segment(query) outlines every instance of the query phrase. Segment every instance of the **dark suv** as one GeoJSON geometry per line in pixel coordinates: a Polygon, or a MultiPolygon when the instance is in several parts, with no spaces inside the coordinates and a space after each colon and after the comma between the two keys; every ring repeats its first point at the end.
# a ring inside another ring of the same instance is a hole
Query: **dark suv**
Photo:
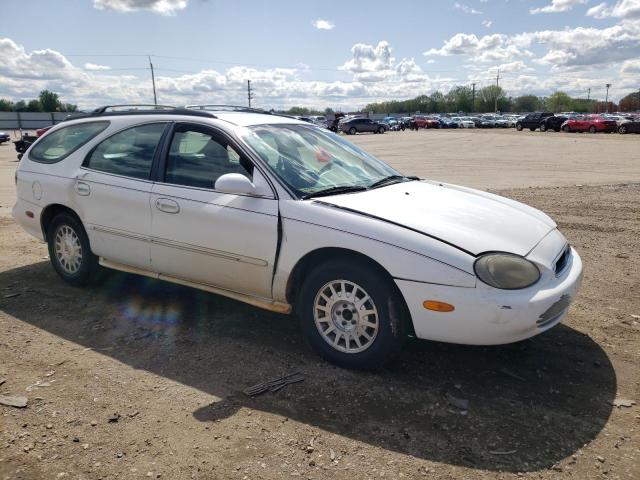
{"type": "Polygon", "coordinates": [[[540,128],[541,124],[545,119],[554,115],[552,112],[534,112],[536,113],[531,113],[520,119],[516,123],[516,129],[521,132],[524,128],[528,128],[532,131],[534,131],[539,128],[540,128]]]}
{"type": "Polygon", "coordinates": [[[553,130],[557,132],[561,132],[561,125],[570,117],[564,116],[557,116],[553,115],[543,119],[540,124],[540,131],[543,132],[553,130]]]}
{"type": "Polygon", "coordinates": [[[388,129],[383,123],[375,122],[368,118],[353,118],[339,123],[339,129],[344,132],[352,135],[358,133],[366,132],[383,133],[388,129]]]}

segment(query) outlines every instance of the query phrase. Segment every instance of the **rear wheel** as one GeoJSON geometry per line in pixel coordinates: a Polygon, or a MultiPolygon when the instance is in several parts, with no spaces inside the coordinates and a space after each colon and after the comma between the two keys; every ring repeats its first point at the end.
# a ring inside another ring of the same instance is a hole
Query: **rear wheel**
{"type": "Polygon", "coordinates": [[[350,135],[354,135],[358,132],[357,131],[355,127],[351,127],[348,131],[348,132],[350,135]]]}
{"type": "Polygon", "coordinates": [[[523,129],[523,128],[522,124],[518,123],[516,125],[516,130],[518,131],[522,131],[523,129]]]}
{"type": "Polygon", "coordinates": [[[380,128],[379,126],[378,133],[380,134],[384,134],[385,132],[385,128],[381,126],[380,128]]]}
{"type": "Polygon", "coordinates": [[[47,232],[47,240],[50,259],[53,266],[60,277],[69,284],[76,286],[83,286],[89,284],[95,277],[98,270],[98,259],[91,251],[89,241],[85,231],[80,221],[72,215],[65,213],[61,213],[52,220],[47,232]]]}
{"type": "Polygon", "coordinates": [[[394,284],[381,272],[364,264],[334,261],[319,266],[305,279],[297,303],[296,309],[302,323],[303,330],[314,349],[323,357],[329,361],[343,367],[361,369],[373,369],[379,367],[399,352],[407,336],[406,321],[400,316],[404,314],[403,302],[394,284]]]}
{"type": "Polygon", "coordinates": [[[571,131],[570,127],[567,125],[566,125],[562,127],[562,131],[567,132],[565,133],[570,133],[571,131]]]}
{"type": "Polygon", "coordinates": [[[547,127],[545,123],[541,124],[540,129],[541,132],[545,132],[547,131],[547,127]]]}
{"type": "Polygon", "coordinates": [[[590,126],[588,130],[589,132],[590,133],[595,134],[597,131],[596,127],[593,125],[591,126],[590,126]]]}
{"type": "Polygon", "coordinates": [[[618,133],[622,134],[626,134],[627,132],[627,127],[625,125],[621,125],[618,129],[618,133]]]}

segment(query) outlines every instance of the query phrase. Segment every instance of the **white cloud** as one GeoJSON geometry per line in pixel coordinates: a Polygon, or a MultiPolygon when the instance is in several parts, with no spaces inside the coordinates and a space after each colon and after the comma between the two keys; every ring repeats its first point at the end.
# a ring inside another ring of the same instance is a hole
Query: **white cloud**
{"type": "Polygon", "coordinates": [[[335,27],[334,23],[328,20],[322,19],[317,19],[312,22],[312,24],[316,29],[323,30],[331,30],[335,27]]]}
{"type": "Polygon", "coordinates": [[[611,8],[608,3],[601,3],[591,8],[587,12],[587,16],[590,16],[599,19],[614,17],[625,19],[640,18],[640,0],[621,0],[617,2],[611,8]]]}
{"type": "Polygon", "coordinates": [[[188,0],[93,0],[94,8],[101,10],[109,10],[121,12],[150,11],[157,14],[168,16],[173,15],[177,12],[186,8],[188,0]]]}
{"type": "Polygon", "coordinates": [[[84,65],[84,69],[90,71],[102,71],[109,70],[112,68],[111,67],[103,65],[90,63],[85,63],[84,65]]]}
{"type": "Polygon", "coordinates": [[[393,64],[395,60],[388,42],[384,41],[380,41],[376,46],[360,43],[355,44],[351,49],[352,58],[344,63],[340,68],[353,74],[359,79],[372,80],[384,78],[394,73],[393,64]]]}
{"type": "Polygon", "coordinates": [[[493,22],[490,20],[485,20],[481,22],[483,26],[487,27],[485,28],[489,28],[491,27],[493,22]]]}
{"type": "Polygon", "coordinates": [[[481,15],[484,13],[482,12],[477,10],[465,4],[460,4],[462,3],[455,2],[453,6],[454,9],[460,10],[466,14],[481,15]]]}
{"type": "Polygon", "coordinates": [[[633,76],[637,77],[640,73],[640,59],[636,59],[632,60],[628,60],[623,63],[621,67],[620,72],[623,76],[633,76]]]}
{"type": "Polygon", "coordinates": [[[538,8],[530,9],[530,14],[549,13],[554,13],[565,12],[571,10],[575,5],[585,4],[588,0],[552,0],[550,4],[544,7],[538,8]]]}

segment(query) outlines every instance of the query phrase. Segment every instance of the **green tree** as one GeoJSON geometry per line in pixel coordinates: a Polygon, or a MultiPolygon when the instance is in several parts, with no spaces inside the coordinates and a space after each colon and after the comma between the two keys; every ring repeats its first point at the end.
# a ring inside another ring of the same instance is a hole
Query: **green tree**
{"type": "Polygon", "coordinates": [[[10,101],[5,99],[0,99],[0,111],[4,111],[5,112],[10,111],[14,111],[14,106],[13,102],[10,101]]]}
{"type": "Polygon", "coordinates": [[[445,97],[446,103],[449,111],[458,112],[469,112],[473,111],[473,92],[469,87],[461,86],[456,86],[449,91],[445,97]]]}
{"type": "Polygon", "coordinates": [[[488,112],[493,111],[496,109],[500,111],[508,111],[510,106],[504,90],[501,86],[491,85],[482,88],[479,92],[479,107],[480,111],[488,112]]]}
{"type": "Polygon", "coordinates": [[[27,106],[26,111],[33,112],[39,112],[43,111],[42,106],[39,100],[37,99],[33,99],[28,102],[27,106]]]}
{"type": "Polygon", "coordinates": [[[543,106],[541,99],[537,96],[533,95],[524,95],[514,98],[512,102],[512,107],[515,112],[533,112],[541,109],[543,106]]]}
{"type": "Polygon", "coordinates": [[[62,107],[61,111],[68,112],[75,112],[78,110],[77,105],[69,103],[66,103],[62,105],[62,107]]]}
{"type": "Polygon", "coordinates": [[[573,103],[573,99],[569,95],[564,92],[560,91],[556,91],[546,99],[546,107],[549,111],[556,112],[568,111],[572,109],[573,103]]]}
{"type": "Polygon", "coordinates": [[[39,102],[42,108],[42,111],[49,112],[60,111],[61,103],[59,99],[59,94],[55,93],[48,90],[42,90],[39,95],[39,102]]]}

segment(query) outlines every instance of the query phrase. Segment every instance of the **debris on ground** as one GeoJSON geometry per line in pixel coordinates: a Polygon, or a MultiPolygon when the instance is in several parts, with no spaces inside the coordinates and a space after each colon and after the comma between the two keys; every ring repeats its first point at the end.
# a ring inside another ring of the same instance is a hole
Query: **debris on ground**
{"type": "Polygon", "coordinates": [[[23,408],[27,406],[27,397],[22,396],[0,395],[0,405],[10,406],[18,408],[23,408]]]}
{"type": "Polygon", "coordinates": [[[243,390],[246,395],[251,397],[259,395],[266,392],[276,392],[285,386],[291,384],[303,381],[304,377],[299,371],[270,380],[254,385],[243,390]]]}
{"type": "Polygon", "coordinates": [[[507,451],[490,451],[488,452],[492,455],[510,455],[515,453],[518,451],[515,449],[507,451]]]}
{"type": "Polygon", "coordinates": [[[525,378],[512,372],[506,368],[502,367],[499,371],[504,374],[515,379],[525,382],[526,380],[525,378]]]}
{"type": "Polygon", "coordinates": [[[447,400],[449,404],[450,405],[460,410],[461,410],[465,411],[469,409],[469,400],[455,397],[449,394],[447,394],[447,400]]]}
{"type": "Polygon", "coordinates": [[[119,413],[118,414],[117,412],[112,415],[108,417],[108,422],[111,423],[117,423],[121,417],[119,413]]]}

